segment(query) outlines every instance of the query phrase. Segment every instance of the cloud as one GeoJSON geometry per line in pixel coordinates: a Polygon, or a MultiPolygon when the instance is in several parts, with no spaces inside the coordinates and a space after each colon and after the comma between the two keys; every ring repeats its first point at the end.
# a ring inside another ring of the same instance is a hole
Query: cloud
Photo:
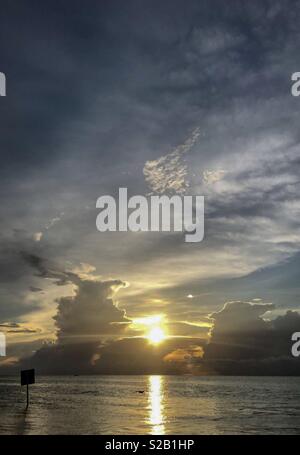
{"type": "Polygon", "coordinates": [[[20,256],[24,262],[37,271],[36,277],[44,278],[53,279],[57,285],[61,285],[62,286],[68,283],[79,284],[81,280],[80,276],[75,273],[71,271],[67,271],[64,269],[59,267],[48,260],[42,257],[27,251],[20,251],[20,256]]]}
{"type": "Polygon", "coordinates": [[[46,223],[45,228],[46,230],[47,228],[47,230],[51,228],[57,223],[60,221],[61,221],[62,217],[64,216],[64,212],[62,212],[58,215],[60,216],[57,216],[51,219],[46,223]]]}
{"type": "Polygon", "coordinates": [[[85,278],[90,277],[92,273],[96,271],[96,267],[90,264],[86,263],[80,263],[79,265],[71,267],[70,270],[72,272],[76,274],[82,278],[85,278]]]}
{"type": "Polygon", "coordinates": [[[18,368],[36,368],[38,374],[145,374],[179,374],[191,372],[191,367],[193,360],[199,360],[202,354],[202,346],[205,340],[198,340],[198,345],[194,345],[195,339],[175,337],[166,340],[161,345],[155,346],[143,337],[129,337],[131,338],[110,339],[105,341],[95,340],[78,340],[71,343],[45,343],[32,355],[14,363],[9,370],[4,364],[1,371],[14,373],[18,368]]]}
{"type": "Polygon", "coordinates": [[[101,344],[99,340],[87,341],[82,340],[79,342],[75,340],[71,343],[61,343],[57,342],[49,343],[44,343],[33,355],[21,360],[18,365],[19,368],[35,368],[38,374],[74,374],[78,373],[85,374],[92,374],[95,370],[92,361],[95,356],[98,352],[101,344]]]}
{"type": "MultiPolygon", "coordinates": [[[[189,350],[194,341],[192,338],[184,338],[176,337],[167,339],[161,344],[157,346],[153,346],[146,338],[133,337],[131,338],[125,338],[108,343],[102,346],[99,352],[99,359],[95,365],[95,370],[101,373],[109,374],[179,374],[187,371],[186,365],[179,362],[171,361],[170,357],[173,352],[179,349],[185,349],[189,350]]],[[[194,347],[195,351],[200,352],[200,347],[194,347]]]]}
{"type": "Polygon", "coordinates": [[[48,221],[45,226],[45,230],[44,232],[42,231],[35,232],[33,235],[33,240],[36,242],[40,242],[42,239],[44,235],[45,231],[49,230],[51,228],[60,221],[64,215],[63,211],[59,216],[53,218],[48,221]]]}
{"type": "Polygon", "coordinates": [[[98,277],[91,274],[96,269],[88,264],[81,264],[81,266],[73,271],[68,271],[61,268],[38,256],[26,252],[22,252],[23,259],[35,269],[40,277],[54,280],[55,284],[59,286],[70,284],[74,285],[74,295],[62,297],[57,299],[57,312],[54,318],[57,329],[58,342],[67,341],[74,342],[77,338],[84,337],[98,337],[102,335],[110,335],[120,333],[125,330],[130,321],[126,318],[124,310],[120,310],[114,302],[113,297],[120,288],[124,287],[128,284],[120,280],[114,280],[100,281],[98,277]]]}
{"type": "Polygon", "coordinates": [[[198,345],[191,345],[184,348],[179,348],[171,352],[164,357],[165,362],[174,364],[178,364],[184,367],[188,370],[193,367],[195,360],[201,359],[203,356],[203,352],[204,352],[202,347],[198,345]]]}
{"type": "Polygon", "coordinates": [[[41,288],[33,286],[31,286],[29,287],[30,291],[35,293],[36,292],[42,292],[43,290],[41,288]]]}
{"type": "MultiPolygon", "coordinates": [[[[57,340],[50,343],[45,343],[31,355],[16,361],[17,349],[12,350],[11,356],[14,360],[9,364],[2,364],[3,371],[31,367],[36,368],[39,374],[45,373],[68,374],[76,372],[90,374],[163,374],[180,373],[188,371],[188,366],[183,363],[175,353],[182,349],[186,349],[188,358],[199,357],[200,347],[194,346],[195,338],[185,337],[171,337],[167,339],[159,346],[154,346],[146,339],[142,337],[131,336],[129,326],[132,321],[126,317],[125,311],[119,309],[115,300],[115,295],[119,289],[127,285],[122,280],[112,280],[100,281],[98,277],[90,274],[95,270],[86,263],[76,269],[80,272],[85,271],[81,277],[73,271],[68,271],[59,267],[47,260],[35,255],[22,252],[22,258],[37,271],[38,276],[44,279],[51,279],[55,285],[59,286],[73,284],[73,295],[59,298],[56,314],[54,318],[57,329],[57,340]]],[[[184,331],[187,326],[185,323],[174,323],[175,329],[184,331]]],[[[9,329],[19,330],[19,324],[11,323],[4,325],[9,329]]],[[[195,331],[198,335],[202,331],[196,326],[195,331]]],[[[197,338],[197,342],[201,343],[201,339],[197,338]]]]}
{"type": "Polygon", "coordinates": [[[192,31],[191,38],[191,47],[194,53],[199,55],[202,57],[214,57],[217,52],[220,56],[220,53],[228,50],[242,45],[245,41],[245,37],[241,34],[236,34],[232,31],[220,26],[216,27],[210,26],[212,27],[206,27],[196,28],[192,31]]]}
{"type": "Polygon", "coordinates": [[[224,170],[207,170],[203,172],[203,178],[205,183],[207,184],[211,184],[215,183],[219,181],[223,178],[226,173],[226,171],[224,170]]]}
{"type": "Polygon", "coordinates": [[[20,328],[6,331],[8,332],[6,333],[17,334],[33,334],[38,333],[41,331],[37,329],[25,328],[27,327],[22,327],[20,328]]]}
{"type": "Polygon", "coordinates": [[[125,315],[125,311],[119,309],[113,301],[112,297],[120,288],[126,285],[120,280],[111,280],[103,282],[88,280],[83,280],[77,285],[74,296],[63,297],[58,300],[58,307],[56,316],[54,317],[58,331],[58,342],[73,338],[89,336],[98,337],[102,335],[110,335],[122,333],[130,322],[125,315]]]}
{"type": "Polygon", "coordinates": [[[0,327],[3,328],[7,328],[11,329],[12,328],[16,328],[20,327],[20,325],[16,323],[12,322],[6,322],[8,323],[4,322],[6,323],[0,323],[0,327]]]}
{"type": "Polygon", "coordinates": [[[29,289],[31,285],[35,288],[32,276],[32,270],[25,261],[23,261],[19,253],[23,249],[35,251],[38,246],[33,240],[31,234],[21,229],[15,229],[12,233],[2,232],[0,236],[0,280],[1,284],[0,291],[0,298],[5,304],[0,305],[0,321],[8,321],[12,320],[16,321],[23,316],[27,316],[32,313],[41,309],[42,305],[41,301],[34,301],[27,297],[30,295],[29,289]]]}
{"type": "Polygon", "coordinates": [[[273,319],[263,319],[264,315],[274,309],[273,304],[263,304],[248,302],[229,302],[218,312],[212,314],[213,324],[210,340],[204,348],[203,362],[202,367],[218,374],[228,374],[237,375],[241,374],[254,375],[279,375],[300,374],[300,364],[296,362],[291,353],[291,335],[300,328],[300,313],[293,311],[288,311],[283,315],[273,319]]]}
{"type": "Polygon", "coordinates": [[[176,147],[174,151],[155,160],[150,161],[146,161],[143,170],[146,182],[147,182],[152,192],[162,194],[174,193],[181,194],[185,193],[189,187],[187,164],[184,161],[184,157],[192,148],[197,141],[200,134],[200,128],[196,128],[188,139],[180,146],[176,147]]]}
{"type": "MultiPolygon", "coordinates": [[[[99,356],[99,349],[105,340],[116,338],[124,334],[131,322],[126,316],[125,311],[118,308],[117,304],[114,300],[115,295],[120,288],[127,286],[127,283],[120,280],[112,280],[100,281],[98,276],[90,275],[95,269],[88,264],[83,264],[78,268],[79,274],[61,268],[45,259],[33,254],[22,252],[23,260],[37,271],[38,276],[44,279],[51,279],[56,286],[72,285],[73,295],[64,296],[57,299],[57,311],[54,317],[57,334],[57,341],[44,344],[34,355],[21,362],[18,366],[33,364],[41,371],[73,371],[90,372],[99,356]]],[[[31,330],[14,323],[2,324],[11,333],[32,333],[31,330]]]]}
{"type": "Polygon", "coordinates": [[[33,328],[27,327],[22,324],[17,323],[13,322],[2,322],[4,323],[0,323],[0,329],[6,333],[13,333],[26,334],[39,333],[40,331],[39,329],[35,329],[33,328]]]}
{"type": "Polygon", "coordinates": [[[36,232],[33,234],[33,238],[35,240],[33,241],[40,242],[43,236],[43,233],[41,232],[36,232]]]}

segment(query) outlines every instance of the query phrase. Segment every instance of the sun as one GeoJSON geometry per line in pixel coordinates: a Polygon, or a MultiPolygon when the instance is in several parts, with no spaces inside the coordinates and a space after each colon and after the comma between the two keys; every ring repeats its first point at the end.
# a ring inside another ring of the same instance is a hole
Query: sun
{"type": "Polygon", "coordinates": [[[157,315],[146,316],[132,319],[132,328],[139,331],[143,332],[143,337],[148,340],[148,342],[152,344],[157,345],[161,343],[168,338],[168,334],[165,327],[166,319],[164,314],[155,314],[157,315]]]}
{"type": "Polygon", "coordinates": [[[154,344],[158,344],[165,340],[166,338],[166,336],[162,328],[160,327],[153,327],[150,331],[147,336],[147,338],[150,342],[154,344]]]}

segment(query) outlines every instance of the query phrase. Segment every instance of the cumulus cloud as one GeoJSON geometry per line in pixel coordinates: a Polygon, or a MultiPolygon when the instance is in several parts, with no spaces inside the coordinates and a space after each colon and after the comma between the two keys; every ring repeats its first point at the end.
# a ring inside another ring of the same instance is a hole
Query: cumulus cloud
{"type": "Polygon", "coordinates": [[[98,337],[102,335],[121,333],[130,322],[126,317],[125,311],[119,309],[113,299],[113,297],[119,289],[126,286],[126,283],[119,280],[113,280],[101,281],[98,277],[90,274],[96,269],[88,264],[82,264],[78,269],[74,268],[74,271],[68,271],[60,268],[39,256],[24,252],[22,252],[23,259],[31,265],[38,272],[38,276],[44,278],[53,279],[55,284],[60,286],[68,284],[74,285],[74,294],[69,296],[58,298],[57,314],[54,317],[57,329],[58,342],[69,340],[70,341],[77,337],[84,337],[91,336],[98,337]]]}
{"type": "Polygon", "coordinates": [[[266,313],[274,309],[273,304],[263,304],[248,302],[229,302],[218,312],[212,314],[213,324],[210,340],[204,349],[203,366],[218,374],[238,374],[259,375],[278,374],[287,375],[300,373],[300,366],[291,355],[291,334],[300,329],[300,313],[293,311],[288,311],[283,315],[273,319],[266,319],[266,313]]]}
{"type": "Polygon", "coordinates": [[[54,317],[58,330],[58,340],[60,341],[70,337],[93,336],[119,334],[123,331],[130,322],[125,315],[125,311],[119,309],[113,301],[112,297],[118,290],[126,284],[119,280],[99,281],[87,280],[83,280],[77,285],[74,296],[61,297],[58,301],[58,307],[56,316],[54,317]]]}
{"type": "MultiPolygon", "coordinates": [[[[82,264],[71,271],[66,270],[34,254],[22,252],[23,260],[36,270],[37,274],[40,278],[51,279],[56,286],[71,285],[73,290],[72,295],[64,296],[57,299],[57,311],[54,317],[57,333],[57,341],[44,344],[34,355],[22,361],[19,366],[34,365],[40,371],[70,372],[74,370],[87,373],[92,372],[96,362],[100,358],[99,351],[104,342],[124,334],[131,322],[127,317],[124,310],[119,309],[114,298],[118,290],[128,284],[120,280],[111,280],[101,281],[98,276],[92,275],[94,268],[88,264],[82,264]]],[[[16,324],[5,324],[5,327],[16,333],[25,333],[25,329],[16,324]]]]}

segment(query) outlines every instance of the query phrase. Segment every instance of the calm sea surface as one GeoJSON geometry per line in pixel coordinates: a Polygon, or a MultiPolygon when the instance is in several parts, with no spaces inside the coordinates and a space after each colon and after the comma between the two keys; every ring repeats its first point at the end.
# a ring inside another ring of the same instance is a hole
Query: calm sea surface
{"type": "Polygon", "coordinates": [[[25,411],[26,392],[19,384],[18,378],[0,378],[0,434],[154,434],[300,434],[300,378],[242,377],[198,377],[154,376],[93,376],[65,377],[37,377],[38,382],[30,388],[31,403],[29,409],[25,411]]]}

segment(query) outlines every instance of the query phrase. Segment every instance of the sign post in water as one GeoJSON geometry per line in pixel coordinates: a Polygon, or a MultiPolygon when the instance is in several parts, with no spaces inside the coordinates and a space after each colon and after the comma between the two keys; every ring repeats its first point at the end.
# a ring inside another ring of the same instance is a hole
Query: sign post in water
{"type": "Polygon", "coordinates": [[[26,408],[28,408],[29,404],[29,384],[34,384],[35,382],[35,371],[34,369],[30,369],[28,370],[22,370],[21,373],[21,386],[26,385],[27,387],[27,404],[26,408]]]}

